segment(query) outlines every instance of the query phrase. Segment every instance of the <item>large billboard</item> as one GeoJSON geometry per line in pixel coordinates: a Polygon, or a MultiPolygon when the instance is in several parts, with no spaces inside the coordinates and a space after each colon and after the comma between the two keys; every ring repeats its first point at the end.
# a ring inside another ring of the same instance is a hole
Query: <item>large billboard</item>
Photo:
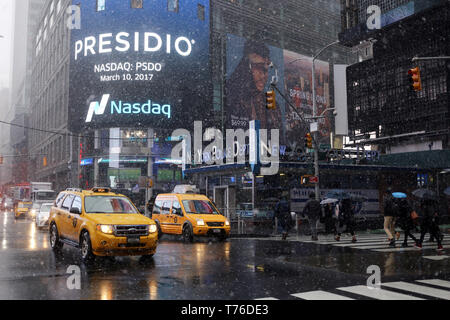
{"type": "MultiPolygon", "coordinates": [[[[310,57],[269,45],[261,41],[257,41],[229,34],[227,38],[226,110],[227,118],[227,128],[247,128],[250,120],[260,120],[260,128],[271,129],[279,129],[283,144],[295,141],[300,142],[309,128],[300,119],[299,114],[305,118],[313,115],[312,87],[312,61],[310,57]],[[289,101],[290,105],[277,93],[277,110],[270,110],[266,109],[265,91],[271,90],[271,82],[274,76],[277,81],[277,87],[289,101]]],[[[316,97],[317,115],[330,106],[329,83],[329,63],[317,59],[315,63],[316,97]]],[[[331,124],[327,118],[320,120],[319,129],[321,142],[328,143],[331,130],[331,124]]]]}
{"type": "Polygon", "coordinates": [[[81,29],[72,29],[71,36],[69,110],[70,129],[75,132],[88,128],[127,127],[143,127],[166,128],[177,127],[190,116],[194,116],[207,105],[210,72],[209,67],[209,0],[185,1],[176,6],[171,6],[172,1],[148,1],[132,9],[132,1],[110,0],[103,2],[88,0],[73,0],[73,4],[81,7],[81,29]]]}

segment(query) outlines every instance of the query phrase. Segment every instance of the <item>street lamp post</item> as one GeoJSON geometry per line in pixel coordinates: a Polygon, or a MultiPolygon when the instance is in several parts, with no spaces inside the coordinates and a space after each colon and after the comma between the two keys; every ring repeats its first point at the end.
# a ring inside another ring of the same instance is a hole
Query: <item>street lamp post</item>
{"type": "MultiPolygon", "coordinates": [[[[313,118],[317,118],[316,96],[315,79],[315,61],[322,52],[328,48],[334,45],[339,43],[339,41],[336,41],[324,47],[313,57],[312,62],[312,88],[313,110],[313,118]]],[[[315,144],[314,153],[314,164],[315,176],[319,179],[319,158],[318,149],[319,147],[317,131],[314,131],[313,134],[314,146],[315,144]]],[[[319,186],[320,180],[315,185],[315,194],[316,200],[320,200],[320,193],[319,195],[320,190],[319,186]]]]}

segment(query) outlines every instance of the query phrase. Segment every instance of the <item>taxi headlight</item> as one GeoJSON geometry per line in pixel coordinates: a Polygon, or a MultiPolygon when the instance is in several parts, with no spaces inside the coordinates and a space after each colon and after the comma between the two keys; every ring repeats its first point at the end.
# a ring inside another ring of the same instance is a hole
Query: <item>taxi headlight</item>
{"type": "Polygon", "coordinates": [[[113,234],[114,230],[114,227],[111,225],[97,225],[97,230],[101,231],[102,233],[109,234],[113,234]]]}
{"type": "Polygon", "coordinates": [[[149,226],[149,231],[150,233],[154,233],[157,232],[157,226],[154,224],[153,224],[149,226]]]}
{"type": "Polygon", "coordinates": [[[230,224],[230,223],[227,219],[225,222],[226,227],[227,226],[231,225],[230,224]]]}
{"type": "Polygon", "coordinates": [[[198,219],[197,221],[197,225],[200,226],[204,226],[205,224],[204,220],[202,219],[198,219]]]}

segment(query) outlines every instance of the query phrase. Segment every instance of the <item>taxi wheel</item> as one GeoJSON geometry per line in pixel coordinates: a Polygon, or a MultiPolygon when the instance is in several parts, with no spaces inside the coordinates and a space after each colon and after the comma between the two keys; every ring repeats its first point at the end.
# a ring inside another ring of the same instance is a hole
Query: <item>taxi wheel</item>
{"type": "Polygon", "coordinates": [[[83,232],[82,236],[81,234],[80,249],[81,253],[81,257],[84,262],[89,262],[93,261],[95,256],[92,252],[92,249],[90,237],[88,232],[83,232]]]}
{"type": "Polygon", "coordinates": [[[189,225],[185,225],[183,228],[183,238],[184,242],[188,243],[192,243],[193,241],[193,237],[191,227],[189,225]]]}
{"type": "Polygon", "coordinates": [[[53,223],[50,227],[50,244],[53,251],[58,252],[62,249],[63,245],[63,244],[60,240],[57,227],[55,223],[53,223]]]}

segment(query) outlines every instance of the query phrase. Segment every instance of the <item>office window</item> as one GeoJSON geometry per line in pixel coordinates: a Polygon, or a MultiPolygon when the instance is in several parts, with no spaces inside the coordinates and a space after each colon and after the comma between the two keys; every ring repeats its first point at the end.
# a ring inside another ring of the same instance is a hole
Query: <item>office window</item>
{"type": "Polygon", "coordinates": [[[205,19],[205,6],[204,6],[200,4],[198,4],[198,19],[202,21],[206,20],[205,19]]]}
{"type": "Polygon", "coordinates": [[[97,11],[104,11],[106,6],[106,0],[97,0],[97,11]]]}
{"type": "Polygon", "coordinates": [[[131,8],[133,8],[142,9],[143,7],[143,0],[131,0],[131,8]]]}
{"type": "Polygon", "coordinates": [[[179,10],[179,0],[168,0],[168,11],[171,12],[178,12],[179,10]]]}

